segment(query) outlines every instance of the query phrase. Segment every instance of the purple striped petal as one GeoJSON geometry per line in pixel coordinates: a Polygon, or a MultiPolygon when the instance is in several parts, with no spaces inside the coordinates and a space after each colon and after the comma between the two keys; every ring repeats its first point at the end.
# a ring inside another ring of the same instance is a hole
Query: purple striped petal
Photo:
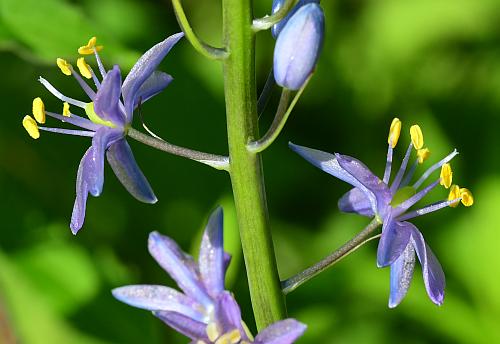
{"type": "Polygon", "coordinates": [[[145,54],[140,57],[127,76],[123,84],[122,91],[126,110],[127,122],[131,121],[133,113],[133,108],[137,101],[137,95],[140,88],[158,66],[163,59],[170,50],[184,35],[182,32],[173,35],[149,49],[145,54]]]}
{"type": "Polygon", "coordinates": [[[444,299],[445,275],[439,262],[425,241],[422,235],[415,226],[410,224],[412,227],[412,235],[411,233],[412,242],[416,251],[421,264],[424,282],[429,298],[437,305],[441,305],[444,299]]]}
{"type": "Polygon", "coordinates": [[[370,200],[366,196],[359,188],[353,188],[341,197],[338,202],[338,206],[341,211],[348,213],[356,213],[363,216],[372,217],[375,215],[371,206],[370,200]]]}
{"type": "Polygon", "coordinates": [[[154,285],[133,285],[112,289],[113,296],[120,301],[125,303],[131,306],[152,311],[171,311],[179,313],[198,321],[203,321],[205,317],[202,306],[191,298],[169,287],[154,285]]]}
{"type": "Polygon", "coordinates": [[[402,254],[409,242],[412,228],[408,222],[398,222],[393,220],[391,216],[388,216],[384,222],[382,230],[382,235],[379,242],[377,253],[377,267],[384,267],[391,264],[402,254]]]}
{"type": "Polygon", "coordinates": [[[162,72],[158,71],[154,71],[149,77],[142,85],[137,92],[135,99],[134,109],[138,106],[139,99],[143,103],[154,96],[159,93],[164,89],[172,82],[173,78],[169,74],[162,72]]]}
{"type": "Polygon", "coordinates": [[[123,113],[120,107],[121,85],[121,73],[119,68],[116,64],[112,70],[107,73],[98,91],[94,101],[94,110],[97,115],[105,121],[110,121],[115,124],[122,127],[127,123],[123,113]]]}
{"type": "Polygon", "coordinates": [[[89,170],[89,158],[91,155],[92,147],[87,149],[80,162],[77,174],[76,187],[76,198],[74,204],[70,225],[72,233],[76,235],[83,225],[85,217],[86,206],[86,202],[88,197],[88,188],[86,180],[86,176],[89,170]]]}
{"type": "Polygon", "coordinates": [[[158,263],[176,282],[186,295],[196,300],[207,308],[213,307],[214,303],[205,290],[204,286],[193,269],[193,264],[192,259],[183,252],[179,247],[176,242],[171,239],[156,232],[152,232],[149,236],[148,246],[150,253],[158,263]]]}
{"type": "Polygon", "coordinates": [[[390,273],[390,294],[388,307],[392,308],[396,307],[406,295],[410,285],[413,275],[415,264],[415,251],[412,244],[409,241],[408,244],[400,256],[391,264],[390,273]]]}
{"type": "Polygon", "coordinates": [[[157,199],[149,183],[140,169],[137,164],[130,148],[130,147],[125,139],[121,139],[112,144],[107,151],[107,159],[115,174],[127,191],[138,200],[145,203],[149,203],[153,204],[157,202],[157,199]]]}
{"type": "Polygon", "coordinates": [[[202,238],[199,255],[199,267],[201,278],[207,290],[212,297],[215,297],[224,290],[225,268],[224,259],[223,236],[223,213],[222,208],[218,207],[211,215],[202,238]]]}
{"type": "Polygon", "coordinates": [[[245,332],[241,323],[241,312],[239,306],[232,295],[227,291],[225,291],[220,294],[218,298],[217,311],[217,319],[221,328],[222,334],[236,329],[240,330],[240,334],[244,336],[245,332]]]}
{"type": "Polygon", "coordinates": [[[307,326],[299,322],[294,319],[284,319],[286,320],[279,321],[269,326],[260,332],[256,337],[254,343],[257,344],[290,344],[295,342],[306,330],[307,326]]]}
{"type": "Polygon", "coordinates": [[[374,174],[369,169],[369,168],[360,161],[352,157],[346,155],[336,154],[336,157],[339,165],[347,172],[355,178],[362,185],[372,193],[376,198],[377,206],[376,211],[383,216],[384,216],[387,207],[391,200],[392,196],[388,187],[374,174]]]}
{"type": "Polygon", "coordinates": [[[194,340],[202,340],[209,343],[206,333],[206,324],[192,319],[191,318],[176,312],[170,312],[158,311],[152,313],[175,330],[180,333],[194,340]]]}
{"type": "Polygon", "coordinates": [[[102,192],[104,180],[104,158],[107,148],[123,136],[123,130],[117,129],[113,129],[106,127],[101,127],[96,132],[92,140],[92,148],[90,152],[89,163],[89,168],[92,172],[88,174],[86,179],[90,193],[95,197],[99,196],[102,192]]]}

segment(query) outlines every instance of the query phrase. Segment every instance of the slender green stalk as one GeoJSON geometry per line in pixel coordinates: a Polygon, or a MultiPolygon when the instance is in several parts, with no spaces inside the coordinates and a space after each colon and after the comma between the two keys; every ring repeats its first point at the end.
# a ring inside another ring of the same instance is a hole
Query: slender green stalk
{"type": "Polygon", "coordinates": [[[270,28],[284,18],[292,8],[299,0],[286,0],[282,5],[282,6],[278,11],[271,15],[267,15],[264,17],[254,20],[252,26],[254,31],[266,30],[270,28]]]}
{"type": "Polygon", "coordinates": [[[186,37],[194,48],[196,50],[207,58],[212,59],[219,60],[223,59],[227,57],[227,51],[224,49],[211,46],[200,40],[193,30],[186,16],[182,5],[181,0],[172,0],[174,11],[178,22],[186,37]]]}
{"type": "Polygon", "coordinates": [[[260,95],[258,99],[257,106],[258,118],[260,118],[266,107],[273,89],[273,87],[275,84],[273,69],[274,68],[271,68],[263,88],[260,95]]]}
{"type": "Polygon", "coordinates": [[[143,133],[132,128],[129,128],[127,132],[128,136],[142,143],[162,151],[175,155],[187,158],[210,166],[219,170],[229,170],[229,161],[228,157],[198,151],[174,145],[159,138],[150,136],[143,133]]]}
{"type": "Polygon", "coordinates": [[[321,273],[336,263],[368,242],[380,236],[377,235],[370,238],[369,237],[381,224],[379,218],[374,218],[367,227],[360,232],[353,238],[328,256],[312,266],[292,277],[282,282],[282,287],[284,294],[288,294],[304,283],[321,273]]]}
{"type": "Polygon", "coordinates": [[[268,148],[275,140],[278,137],[285,125],[287,120],[307,85],[312,75],[311,75],[297,93],[289,106],[288,105],[290,97],[292,91],[288,89],[284,88],[281,96],[279,105],[273,122],[268,130],[264,136],[260,139],[256,141],[250,142],[248,145],[248,151],[256,153],[261,152],[268,148]]]}
{"type": "Polygon", "coordinates": [[[262,166],[260,156],[247,150],[247,143],[258,137],[255,71],[255,35],[252,29],[252,0],[222,0],[224,43],[229,53],[228,58],[224,60],[224,79],[231,180],[233,191],[252,304],[257,327],[261,329],[286,316],[286,311],[283,294],[282,294],[270,230],[262,166]]]}

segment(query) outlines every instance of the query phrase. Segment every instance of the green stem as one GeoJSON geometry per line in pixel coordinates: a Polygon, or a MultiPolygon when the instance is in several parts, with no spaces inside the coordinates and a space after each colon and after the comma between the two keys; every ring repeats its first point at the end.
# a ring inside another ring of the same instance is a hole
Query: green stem
{"type": "Polygon", "coordinates": [[[194,48],[196,50],[200,53],[206,57],[210,59],[221,60],[227,57],[227,52],[225,49],[213,47],[200,40],[194,32],[186,16],[182,5],[181,0],[172,0],[172,3],[177,20],[182,30],[185,34],[188,40],[194,48]]]}
{"type": "Polygon", "coordinates": [[[367,227],[360,232],[353,238],[328,256],[312,266],[292,277],[282,282],[283,293],[287,294],[290,293],[301,285],[324,271],[368,242],[380,236],[378,235],[368,238],[381,224],[379,218],[374,218],[367,227]]]}
{"type": "Polygon", "coordinates": [[[210,166],[219,170],[229,170],[229,161],[228,157],[198,151],[174,145],[159,138],[150,136],[143,133],[132,128],[128,128],[127,135],[137,141],[162,151],[175,155],[187,158],[210,166]]]}
{"type": "Polygon", "coordinates": [[[270,28],[284,18],[292,8],[299,0],[288,0],[283,3],[281,7],[278,11],[271,15],[267,15],[263,18],[255,19],[252,26],[254,31],[266,30],[270,28]]]}
{"type": "Polygon", "coordinates": [[[241,239],[255,320],[259,330],[286,316],[286,309],[280,285],[269,222],[262,166],[260,156],[247,150],[247,144],[258,136],[256,99],[255,62],[255,35],[252,29],[252,0],[223,0],[223,20],[224,42],[229,54],[228,58],[224,60],[224,79],[231,180],[236,208],[241,239]]]}

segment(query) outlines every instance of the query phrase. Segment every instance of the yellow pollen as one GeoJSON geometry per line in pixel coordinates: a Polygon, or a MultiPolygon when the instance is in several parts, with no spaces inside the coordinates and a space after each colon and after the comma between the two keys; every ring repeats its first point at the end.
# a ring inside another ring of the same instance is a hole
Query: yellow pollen
{"type": "Polygon", "coordinates": [[[440,184],[444,186],[445,188],[449,188],[450,187],[452,183],[452,179],[453,173],[451,167],[449,163],[444,163],[446,164],[442,165],[440,176],[440,184]]]}
{"type": "Polygon", "coordinates": [[[388,144],[393,148],[396,146],[400,136],[402,122],[397,118],[394,118],[391,124],[388,139],[388,144]]]}
{"type": "Polygon", "coordinates": [[[89,65],[85,62],[84,57],[81,57],[77,59],[77,66],[79,69],[81,75],[88,79],[90,79],[92,78],[92,74],[89,65]]]}
{"type": "Polygon", "coordinates": [[[425,148],[417,150],[417,153],[418,163],[421,164],[427,160],[430,155],[431,154],[429,149],[428,148],[425,148]]]}
{"type": "Polygon", "coordinates": [[[243,321],[241,321],[241,324],[244,330],[247,337],[252,341],[254,341],[254,338],[246,323],[243,321]]]}
{"type": "MultiPolygon", "coordinates": [[[[460,192],[460,187],[457,185],[452,185],[449,192],[448,201],[451,201],[457,199],[461,197],[460,192]]],[[[458,200],[455,202],[450,204],[450,207],[456,207],[459,205],[459,201],[458,200]]]]}
{"type": "Polygon", "coordinates": [[[460,188],[460,195],[462,204],[467,207],[472,206],[474,202],[474,199],[472,193],[466,188],[460,188]]]}
{"type": "Polygon", "coordinates": [[[58,67],[59,67],[63,74],[70,76],[72,73],[71,63],[70,65],[66,60],[59,58],[57,58],[56,62],[58,67]]]}
{"type": "Polygon", "coordinates": [[[35,119],[38,123],[43,124],[44,124],[46,120],[45,107],[43,102],[41,98],[39,97],[38,97],[33,100],[32,108],[32,112],[35,119]]]}
{"type": "Polygon", "coordinates": [[[63,105],[63,116],[66,117],[70,117],[71,115],[70,109],[70,105],[66,102],[64,102],[63,105]]]}
{"type": "Polygon", "coordinates": [[[235,329],[221,336],[215,343],[216,344],[234,344],[239,343],[241,339],[241,335],[238,329],[235,329]]]}
{"type": "Polygon", "coordinates": [[[40,133],[36,122],[31,116],[27,115],[23,118],[22,124],[28,133],[33,139],[37,139],[40,137],[40,133]]]}
{"type": "Polygon", "coordinates": [[[220,333],[217,324],[214,322],[212,322],[208,324],[206,328],[206,332],[208,339],[212,342],[214,342],[220,335],[220,333]]]}
{"type": "Polygon", "coordinates": [[[410,129],[411,140],[414,147],[414,148],[418,150],[423,148],[424,143],[423,134],[420,127],[417,125],[413,125],[410,129]]]}
{"type": "Polygon", "coordinates": [[[87,44],[87,45],[82,46],[78,49],[78,53],[84,55],[89,55],[94,53],[94,51],[101,51],[103,48],[103,46],[96,46],[96,37],[91,37],[93,38],[90,38],[87,44]]]}

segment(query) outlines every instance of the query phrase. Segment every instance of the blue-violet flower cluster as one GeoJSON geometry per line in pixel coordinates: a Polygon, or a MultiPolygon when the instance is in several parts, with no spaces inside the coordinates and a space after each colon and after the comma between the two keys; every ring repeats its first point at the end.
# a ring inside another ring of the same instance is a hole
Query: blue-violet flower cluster
{"type": "Polygon", "coordinates": [[[354,186],[350,191],[340,198],[338,205],[340,210],[370,217],[377,217],[383,224],[377,254],[377,265],[380,267],[391,266],[389,307],[396,307],[406,295],[413,275],[416,258],[415,253],[421,263],[424,283],[429,297],[435,304],[441,305],[444,299],[445,277],[441,265],[425,241],[423,236],[416,226],[406,220],[450,206],[454,207],[461,203],[466,206],[471,206],[474,201],[471,192],[467,189],[452,184],[452,172],[449,162],[458,154],[456,150],[427,169],[415,183],[411,184],[417,166],[425,161],[431,153],[424,146],[423,134],[419,126],[414,124],[410,129],[411,142],[402,161],[401,167],[390,185],[393,151],[397,143],[401,132],[401,121],[395,117],[391,125],[388,140],[388,150],[385,172],[382,180],[370,171],[361,161],[346,155],[328,153],[296,145],[290,144],[291,149],[322,170],[354,186]],[[431,204],[417,210],[409,209],[439,184],[451,189],[448,198],[439,202],[431,204]],[[440,177],[427,186],[419,190],[423,183],[438,169],[441,169],[440,177]],[[413,149],[416,149],[416,157],[412,166],[407,170],[408,163],[413,149]]]}
{"type": "Polygon", "coordinates": [[[40,76],[39,81],[55,96],[64,102],[62,114],[45,111],[45,106],[40,97],[33,100],[33,116],[24,116],[23,125],[33,139],[39,138],[41,130],[63,134],[91,137],[92,143],[83,156],[78,169],[76,185],[76,196],[70,226],[74,235],[82,228],[85,216],[86,202],[89,193],[96,198],[102,193],[104,179],[104,154],[118,179],[135,199],[147,203],[155,203],[157,199],[147,180],[137,164],[125,137],[133,118],[134,109],[140,104],[162,91],[172,80],[171,75],[155,70],[172,47],[183,37],[183,33],[177,33],[152,47],[138,60],[122,83],[120,67],[116,65],[110,70],[105,70],[98,53],[103,47],[96,45],[96,38],[92,37],[86,45],[79,48],[78,52],[83,55],[95,54],[101,80],[82,57],[78,58],[77,65],[81,75],[88,79],[92,79],[97,91],[94,91],[74,69],[71,64],[62,59],[57,59],[57,65],[65,75],[72,75],[80,85],[91,101],[85,102],[68,97],[60,92],[46,80],[40,76]],[[58,128],[41,127],[36,123],[45,124],[46,115],[81,128],[83,130],[73,130],[58,128]],[[70,111],[70,104],[83,109],[89,119],[74,114],[70,111]]]}
{"type": "Polygon", "coordinates": [[[241,318],[240,308],[231,293],[225,290],[225,274],[230,261],[230,255],[223,250],[223,217],[222,208],[217,208],[211,216],[205,229],[200,248],[198,262],[181,250],[174,240],[153,231],[149,237],[149,251],[162,268],[172,277],[183,292],[164,286],[154,285],[136,285],[121,287],[113,290],[113,295],[119,300],[132,306],[148,310],[172,328],[190,338],[193,344],[213,343],[218,344],[254,343],[259,344],[291,344],[304,333],[306,326],[293,319],[288,319],[276,322],[263,330],[254,338],[241,318]]]}

